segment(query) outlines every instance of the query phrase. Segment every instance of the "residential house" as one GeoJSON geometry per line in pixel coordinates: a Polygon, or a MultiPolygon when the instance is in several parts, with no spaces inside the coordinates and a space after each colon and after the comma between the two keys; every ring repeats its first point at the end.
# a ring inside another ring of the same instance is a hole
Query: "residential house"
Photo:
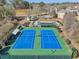
{"type": "Polygon", "coordinates": [[[61,10],[57,12],[58,18],[59,18],[63,19],[65,14],[67,11],[65,10],[61,10]]]}

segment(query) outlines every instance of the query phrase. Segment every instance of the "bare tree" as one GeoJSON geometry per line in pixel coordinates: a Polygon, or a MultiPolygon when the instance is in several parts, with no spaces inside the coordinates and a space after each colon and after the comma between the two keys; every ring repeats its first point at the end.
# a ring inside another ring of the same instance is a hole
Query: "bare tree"
{"type": "Polygon", "coordinates": [[[75,19],[76,14],[74,13],[67,13],[64,18],[64,30],[67,34],[70,39],[75,39],[76,41],[79,37],[78,34],[79,36],[79,21],[77,21],[76,17],[75,19]]]}
{"type": "Polygon", "coordinates": [[[75,15],[74,13],[66,13],[64,17],[64,30],[68,32],[70,28],[71,28],[73,24],[76,19],[75,18],[74,19],[75,15]]]}
{"type": "Polygon", "coordinates": [[[13,6],[9,5],[6,0],[0,0],[0,20],[2,20],[6,17],[8,16],[12,16],[15,15],[15,9],[14,11],[13,6]]]}

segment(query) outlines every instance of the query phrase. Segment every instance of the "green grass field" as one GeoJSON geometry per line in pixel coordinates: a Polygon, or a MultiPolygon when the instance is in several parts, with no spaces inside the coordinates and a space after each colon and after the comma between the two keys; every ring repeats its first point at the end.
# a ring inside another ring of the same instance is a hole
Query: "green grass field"
{"type": "MultiPolygon", "coordinates": [[[[10,55],[71,55],[72,53],[72,51],[71,50],[65,42],[63,38],[61,37],[60,36],[60,35],[57,29],[53,28],[49,28],[51,27],[47,28],[49,27],[44,27],[40,28],[24,28],[27,29],[32,29],[36,30],[36,35],[35,39],[34,48],[32,49],[14,49],[10,48],[9,52],[8,50],[9,54],[10,55]],[[49,30],[53,30],[62,48],[63,49],[41,49],[41,42],[40,39],[41,41],[40,36],[40,30],[43,30],[41,29],[49,30]]],[[[13,45],[14,45],[14,44],[13,43],[13,45]]]]}

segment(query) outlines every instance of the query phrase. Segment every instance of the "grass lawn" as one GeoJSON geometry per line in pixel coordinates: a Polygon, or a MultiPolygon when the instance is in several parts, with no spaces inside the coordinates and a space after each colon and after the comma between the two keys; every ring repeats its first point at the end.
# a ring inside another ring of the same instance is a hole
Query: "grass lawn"
{"type": "Polygon", "coordinates": [[[43,14],[48,13],[44,10],[42,10],[38,12],[34,11],[36,10],[30,9],[17,9],[15,11],[17,16],[18,15],[36,15],[38,13],[40,14],[45,13],[43,14]]]}

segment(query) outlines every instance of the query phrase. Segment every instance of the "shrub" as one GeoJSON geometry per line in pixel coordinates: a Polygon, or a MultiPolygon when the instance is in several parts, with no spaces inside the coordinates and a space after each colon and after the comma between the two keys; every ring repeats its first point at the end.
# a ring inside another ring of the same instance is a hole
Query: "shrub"
{"type": "Polygon", "coordinates": [[[2,45],[0,43],[0,49],[2,49],[2,45]]]}
{"type": "Polygon", "coordinates": [[[71,41],[68,39],[66,40],[67,44],[71,44],[71,41]]]}
{"type": "Polygon", "coordinates": [[[73,58],[77,58],[79,54],[77,49],[73,47],[72,50],[72,56],[73,58]]]}

